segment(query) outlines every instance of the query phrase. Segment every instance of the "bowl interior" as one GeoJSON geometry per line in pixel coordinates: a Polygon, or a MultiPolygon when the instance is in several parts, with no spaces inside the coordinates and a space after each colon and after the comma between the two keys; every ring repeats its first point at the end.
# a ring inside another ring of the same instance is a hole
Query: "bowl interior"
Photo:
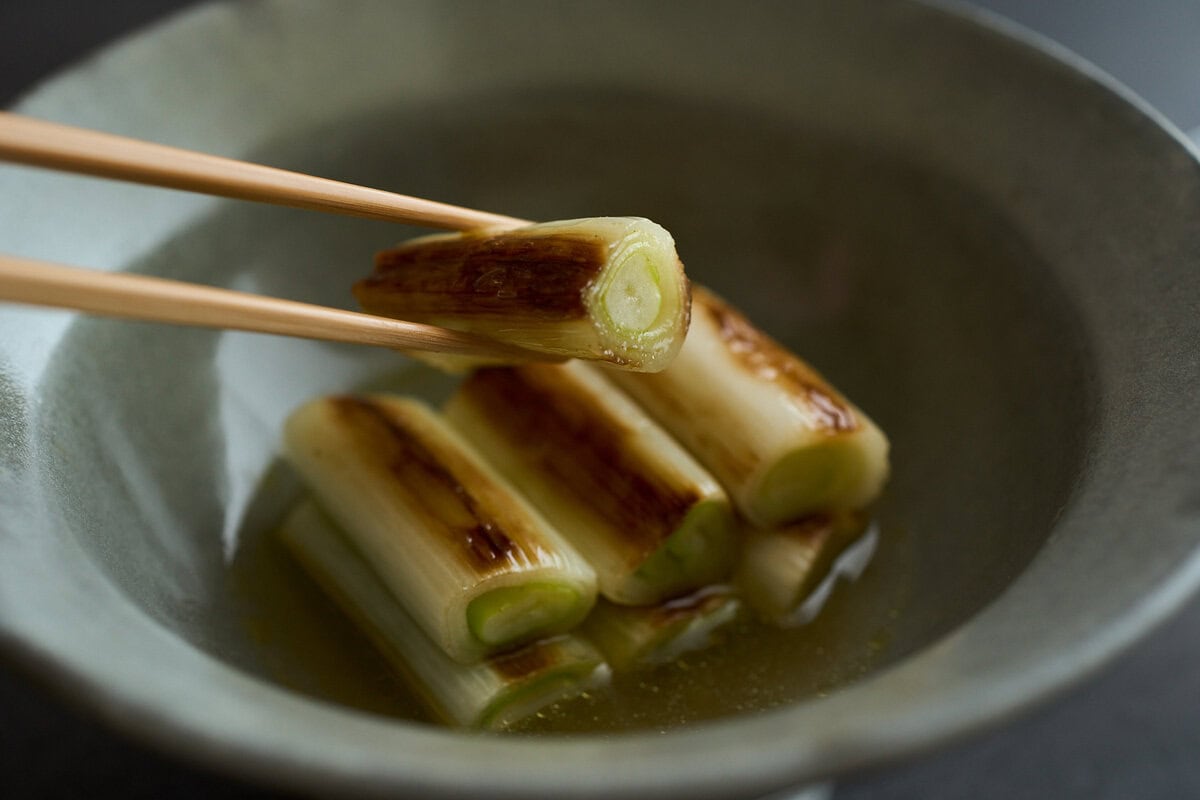
{"type": "MultiPolygon", "coordinates": [[[[742,109],[649,94],[586,90],[454,99],[397,112],[384,109],[274,142],[253,157],[264,162],[542,218],[630,212],[660,220],[676,235],[690,276],[731,298],[774,335],[808,358],[871,414],[892,436],[895,472],[881,511],[883,548],[862,584],[842,591],[832,622],[788,638],[795,652],[760,657],[763,678],[738,684],[767,704],[799,699],[902,657],[962,623],[1005,588],[1047,537],[1077,471],[1086,413],[1084,345],[1076,318],[1053,277],[1001,214],[954,180],[871,149],[834,142],[799,125],[742,109]],[[1028,393],[1021,376],[1031,369],[1050,376],[1037,395],[1028,393]]],[[[143,611],[218,659],[318,696],[406,713],[379,673],[385,672],[307,589],[308,582],[269,541],[270,527],[297,491],[287,469],[274,464],[284,415],[307,397],[387,379],[436,401],[448,383],[392,354],[266,337],[81,319],[67,332],[48,366],[37,435],[58,445],[40,467],[57,483],[78,487],[75,499],[59,508],[60,525],[143,611]],[[343,646],[321,647],[333,635],[343,646]]],[[[369,269],[372,253],[409,233],[384,225],[228,202],[183,224],[131,270],[346,306],[349,284],[369,269]]],[[[726,691],[726,710],[753,705],[753,697],[726,691]]]]}

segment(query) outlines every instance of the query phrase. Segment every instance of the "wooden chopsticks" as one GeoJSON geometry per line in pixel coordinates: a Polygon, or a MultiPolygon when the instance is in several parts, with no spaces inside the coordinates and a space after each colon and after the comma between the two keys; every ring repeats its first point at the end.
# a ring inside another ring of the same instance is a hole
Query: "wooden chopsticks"
{"type": "Polygon", "coordinates": [[[111,317],[202,327],[250,331],[395,348],[518,360],[544,360],[550,357],[480,336],[412,322],[150,276],[75,268],[42,261],[0,255],[0,300],[70,309],[111,317]]]}
{"type": "MultiPolygon", "coordinates": [[[[415,350],[529,360],[545,356],[479,336],[332,308],[147,276],[89,270],[0,255],[0,300],[65,308],[114,317],[216,328],[226,328],[415,350]]],[[[308,209],[446,229],[509,228],[530,224],[524,220],[152,143],[0,112],[0,160],[140,183],[308,209]]]]}
{"type": "Polygon", "coordinates": [[[457,230],[491,227],[511,228],[529,224],[526,220],[451,205],[139,140],[39,120],[7,112],[0,112],[0,160],[65,171],[228,197],[429,227],[457,230]]]}

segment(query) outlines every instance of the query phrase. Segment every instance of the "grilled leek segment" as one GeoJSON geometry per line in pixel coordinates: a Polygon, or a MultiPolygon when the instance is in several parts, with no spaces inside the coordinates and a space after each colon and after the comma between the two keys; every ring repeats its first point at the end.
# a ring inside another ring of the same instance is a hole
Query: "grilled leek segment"
{"type": "Polygon", "coordinates": [[[356,284],[353,291],[362,308],[370,313],[479,333],[553,356],[603,360],[636,371],[661,371],[678,351],[686,334],[690,304],[688,286],[672,237],[664,228],[644,218],[605,217],[543,223],[513,230],[432,235],[412,240],[377,255],[374,273],[356,284]]]}
{"type": "Polygon", "coordinates": [[[726,586],[713,586],[700,591],[653,606],[638,607],[617,605],[601,599],[581,628],[581,633],[598,647],[613,670],[621,671],[671,662],[686,653],[706,648],[714,644],[722,629],[736,619],[741,607],[739,600],[726,586]]]}
{"type": "Polygon", "coordinates": [[[888,474],[888,441],[878,427],[805,363],[753,326],[745,317],[710,292],[694,286],[692,323],[684,346],[668,370],[650,376],[613,370],[606,373],[690,450],[722,483],[743,515],[758,527],[772,527],[821,511],[864,507],[879,493],[888,474]]]}
{"type": "Polygon", "coordinates": [[[767,621],[781,622],[790,617],[830,574],[835,561],[867,531],[868,518],[864,512],[847,511],[813,516],[775,529],[745,531],[741,561],[738,568],[736,583],[751,608],[767,621]]]}
{"type": "Polygon", "coordinates": [[[382,395],[328,397],[314,400],[292,413],[285,426],[285,451],[317,500],[346,533],[425,632],[457,661],[468,663],[520,644],[569,630],[585,618],[595,599],[595,572],[558,533],[461,440],[436,414],[417,401],[382,395]]]}
{"type": "Polygon", "coordinates": [[[310,500],[305,500],[289,514],[278,534],[303,567],[399,670],[431,709],[449,725],[474,728],[503,728],[559,700],[605,683],[610,671],[595,647],[576,636],[565,635],[533,643],[468,666],[454,661],[426,635],[331,520],[310,500]]]}
{"type": "Polygon", "coordinates": [[[721,579],[731,570],[736,532],[728,498],[715,479],[626,396],[585,363],[573,362],[563,365],[533,365],[479,370],[466,380],[444,408],[447,419],[506,478],[526,496],[596,570],[601,594],[616,604],[650,605],[721,579]]]}

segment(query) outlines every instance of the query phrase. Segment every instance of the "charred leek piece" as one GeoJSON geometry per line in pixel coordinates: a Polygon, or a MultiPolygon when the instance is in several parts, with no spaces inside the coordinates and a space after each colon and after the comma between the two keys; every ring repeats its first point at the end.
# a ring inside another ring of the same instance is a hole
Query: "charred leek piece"
{"type": "Polygon", "coordinates": [[[585,617],[595,598],[595,572],[555,530],[488,467],[435,413],[416,401],[380,395],[331,397],[315,400],[295,411],[285,426],[285,443],[288,456],[324,509],[341,526],[425,632],[455,659],[466,663],[531,640],[568,631],[585,617]]]}
{"type": "Polygon", "coordinates": [[[297,559],[329,596],[334,599],[407,679],[430,708],[449,725],[500,729],[550,704],[606,682],[610,671],[596,648],[576,636],[566,635],[530,644],[468,666],[450,659],[421,629],[336,526],[312,501],[304,501],[289,515],[279,533],[297,559]]]}
{"type": "Polygon", "coordinates": [[[597,571],[601,595],[620,604],[649,605],[722,579],[732,568],[735,530],[728,498],[715,479],[626,396],[585,363],[573,362],[565,365],[541,365],[479,370],[466,380],[446,406],[446,417],[497,469],[527,497],[597,571]]]}
{"type": "Polygon", "coordinates": [[[601,600],[583,625],[582,634],[598,646],[612,668],[619,671],[673,661],[684,653],[705,648],[713,644],[719,630],[734,620],[740,609],[740,601],[725,587],[712,587],[685,597],[677,598],[657,606],[645,607],[621,606],[601,600]]]}
{"type": "Polygon", "coordinates": [[[687,282],[670,233],[647,219],[627,217],[604,217],[538,224],[514,230],[433,235],[415,239],[377,255],[374,274],[354,285],[354,294],[366,312],[478,333],[555,356],[602,360],[640,371],[660,371],[675,356],[686,334],[690,302],[687,282]]]}
{"type": "Polygon", "coordinates": [[[741,314],[709,292],[695,286],[692,323],[686,343],[668,370],[652,376],[612,371],[606,373],[688,448],[723,484],[744,516],[759,527],[771,527],[821,511],[863,507],[879,493],[888,473],[888,441],[878,427],[806,364],[753,326],[741,314]]]}
{"type": "Polygon", "coordinates": [[[744,535],[742,558],[738,568],[736,582],[747,602],[762,618],[775,622],[788,620],[831,573],[835,562],[851,545],[862,537],[867,528],[868,519],[865,513],[851,511],[816,515],[786,526],[769,530],[747,530],[744,535]]]}

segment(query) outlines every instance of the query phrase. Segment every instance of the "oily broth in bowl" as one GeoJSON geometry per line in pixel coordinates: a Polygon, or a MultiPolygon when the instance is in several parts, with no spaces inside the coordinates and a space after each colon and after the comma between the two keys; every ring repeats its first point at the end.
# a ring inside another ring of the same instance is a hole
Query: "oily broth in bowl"
{"type": "MultiPolygon", "coordinates": [[[[584,731],[667,727],[789,703],[825,693],[912,653],[966,620],[1002,591],[1041,546],[1075,472],[1084,425],[1081,339],[1065,299],[1018,235],[979,198],[929,169],[759,115],[633,93],[575,91],[447,100],[422,108],[378,111],[333,129],[298,133],[250,159],[536,219],[632,213],[658,220],[673,233],[690,276],[735,302],[758,324],[815,366],[879,423],[892,440],[893,476],[877,509],[879,549],[859,581],[839,586],[822,614],[810,625],[786,630],[739,622],[717,646],[662,667],[617,677],[612,688],[563,704],[524,727],[536,731],[584,731]],[[1048,437],[1064,443],[1050,454],[1035,445],[1048,437]],[[1030,371],[1042,376],[1036,394],[1027,390],[1030,371]]],[[[273,338],[81,319],[62,341],[47,377],[45,419],[70,428],[79,447],[49,455],[44,470],[88,496],[62,513],[93,515],[70,526],[89,533],[78,541],[121,589],[151,616],[211,656],[307,696],[400,718],[425,719],[419,705],[386,664],[277,545],[270,532],[300,487],[276,456],[282,419],[299,403],[316,394],[382,384],[440,402],[455,382],[388,352],[273,338]],[[115,486],[88,479],[98,473],[124,476],[115,486]]],[[[350,308],[349,286],[369,270],[372,253],[416,232],[396,226],[230,202],[187,226],[131,270],[350,308]]]]}

